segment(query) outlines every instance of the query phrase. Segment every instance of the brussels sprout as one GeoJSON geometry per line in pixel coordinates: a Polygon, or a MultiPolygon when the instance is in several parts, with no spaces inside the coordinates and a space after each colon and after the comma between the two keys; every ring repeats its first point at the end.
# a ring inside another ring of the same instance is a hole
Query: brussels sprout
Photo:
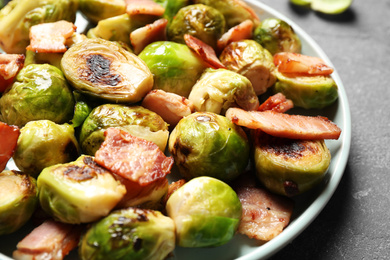
{"type": "Polygon", "coordinates": [[[125,14],[126,10],[125,0],[79,0],[79,9],[84,16],[91,22],[96,23],[102,20],[119,15],[125,14]]]}
{"type": "Polygon", "coordinates": [[[29,43],[29,30],[31,26],[42,23],[54,22],[61,20],[67,20],[71,22],[75,21],[78,4],[78,0],[12,0],[4,8],[0,10],[0,40],[0,46],[6,53],[25,53],[25,49],[29,43]]]}
{"type": "Polygon", "coordinates": [[[257,109],[259,105],[259,101],[250,81],[245,77],[235,72],[224,69],[206,69],[201,77],[193,87],[189,96],[189,100],[192,101],[197,111],[203,111],[217,113],[217,114],[224,113],[229,107],[237,105],[245,110],[253,110],[257,109]]]}
{"type": "Polygon", "coordinates": [[[33,176],[33,177],[37,177],[42,170],[47,167],[53,165],[72,161],[78,158],[79,154],[79,150],[77,141],[74,135],[74,128],[70,125],[66,124],[60,125],[48,120],[39,120],[29,122],[21,129],[13,159],[16,165],[20,170],[33,176]]]}
{"type": "Polygon", "coordinates": [[[75,103],[74,115],[72,121],[72,126],[75,128],[81,126],[92,110],[92,108],[87,102],[84,96],[78,92],[74,90],[73,94],[75,98],[76,104],[75,103]]]}
{"type": "MultiPolygon", "coordinates": [[[[170,22],[180,9],[188,5],[190,1],[188,0],[166,0],[163,5],[165,9],[165,11],[163,17],[167,19],[170,22]]],[[[158,0],[154,0],[157,2],[158,2],[158,0]]]]}
{"type": "Polygon", "coordinates": [[[210,176],[227,182],[231,181],[243,172],[248,163],[249,157],[249,145],[247,137],[244,131],[239,127],[223,116],[208,112],[196,112],[180,120],[172,132],[169,138],[169,150],[173,157],[179,169],[181,175],[187,179],[189,179],[200,176],[210,176]]]}
{"type": "Polygon", "coordinates": [[[183,44],[165,41],[150,44],[138,55],[147,65],[151,71],[154,77],[154,89],[161,89],[167,92],[171,92],[188,98],[188,96],[193,86],[199,78],[204,70],[207,66],[199,56],[192,52],[190,48],[183,44]]]}
{"type": "Polygon", "coordinates": [[[338,88],[336,83],[331,76],[294,76],[290,77],[289,75],[281,73],[276,69],[276,75],[278,80],[275,84],[274,91],[283,93],[288,99],[291,99],[296,107],[302,107],[306,109],[320,109],[330,105],[336,101],[338,97],[338,88]]]}
{"type": "Polygon", "coordinates": [[[87,39],[74,45],[66,51],[61,61],[61,66],[67,79],[77,90],[90,96],[114,102],[123,102],[134,103],[139,101],[153,88],[153,76],[144,62],[135,55],[129,52],[112,42],[102,39],[87,39]]]}
{"type": "Polygon", "coordinates": [[[178,245],[184,247],[205,247],[218,246],[226,243],[233,237],[238,227],[241,218],[242,210],[241,202],[233,189],[225,183],[217,179],[210,177],[198,177],[191,180],[175,191],[169,198],[167,202],[166,208],[168,216],[174,220],[176,227],[176,240],[178,245]]]}
{"type": "Polygon", "coordinates": [[[189,34],[195,37],[214,48],[216,48],[217,41],[225,31],[225,18],[217,9],[201,4],[191,5],[181,8],[171,21],[167,28],[167,36],[169,40],[185,44],[184,35],[189,34]]]}
{"type": "Polygon", "coordinates": [[[254,153],[254,159],[256,170],[256,174],[258,178],[263,184],[267,188],[271,191],[283,195],[292,196],[303,193],[318,184],[323,178],[330,164],[331,155],[323,140],[300,140],[279,138],[271,136],[259,131],[256,135],[254,153]]]}
{"type": "Polygon", "coordinates": [[[65,164],[58,164],[45,168],[37,178],[37,183],[39,194],[39,201],[43,210],[57,220],[65,223],[74,224],[87,223],[95,221],[103,217],[107,216],[122,198],[126,192],[125,187],[116,180],[111,173],[99,165],[94,161],[93,157],[82,155],[76,161],[65,164]]]}
{"type": "Polygon", "coordinates": [[[80,143],[83,153],[90,155],[94,155],[104,140],[104,131],[110,127],[116,127],[126,131],[136,136],[156,143],[162,151],[165,151],[169,133],[168,129],[168,125],[158,114],[140,106],[129,106],[117,104],[104,104],[93,109],[82,125],[80,135],[80,143]]]}
{"type": "Polygon", "coordinates": [[[16,125],[20,127],[24,126],[27,122],[35,120],[50,120],[56,123],[63,123],[67,122],[72,118],[74,109],[74,98],[62,71],[54,66],[47,64],[30,64],[22,69],[18,74],[16,78],[16,82],[6,91],[0,99],[0,114],[4,122],[10,125],[16,125]]]}
{"type": "Polygon", "coordinates": [[[30,218],[34,212],[38,203],[38,196],[37,198],[38,191],[36,185],[36,180],[30,176],[17,171],[6,170],[0,173],[0,235],[7,234],[14,232],[23,226],[30,218]]]}
{"type": "Polygon", "coordinates": [[[225,65],[227,69],[234,71],[246,77],[250,80],[257,95],[260,95],[266,92],[268,88],[274,84],[276,80],[275,71],[275,66],[273,62],[273,57],[269,51],[264,48],[254,40],[242,40],[240,41],[230,43],[221,53],[220,58],[221,62],[225,65]]]}
{"type": "Polygon", "coordinates": [[[134,208],[128,208],[115,211],[90,227],[83,236],[79,244],[79,255],[82,260],[93,259],[98,260],[113,259],[111,260],[128,259],[153,260],[166,259],[167,255],[175,249],[175,226],[173,220],[165,216],[158,211],[134,208]]]}
{"type": "Polygon", "coordinates": [[[273,55],[279,52],[286,52],[301,53],[301,42],[299,38],[296,34],[293,29],[289,24],[282,20],[277,18],[268,18],[263,20],[260,25],[256,28],[254,32],[253,39],[259,43],[273,55]]]}

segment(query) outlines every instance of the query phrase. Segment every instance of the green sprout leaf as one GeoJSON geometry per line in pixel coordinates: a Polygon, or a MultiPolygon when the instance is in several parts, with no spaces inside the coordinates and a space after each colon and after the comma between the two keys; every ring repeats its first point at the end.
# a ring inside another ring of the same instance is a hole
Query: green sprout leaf
{"type": "Polygon", "coordinates": [[[290,2],[297,5],[304,6],[310,5],[311,9],[322,13],[331,14],[339,14],[347,10],[351,5],[353,1],[354,0],[290,0],[290,2]]]}

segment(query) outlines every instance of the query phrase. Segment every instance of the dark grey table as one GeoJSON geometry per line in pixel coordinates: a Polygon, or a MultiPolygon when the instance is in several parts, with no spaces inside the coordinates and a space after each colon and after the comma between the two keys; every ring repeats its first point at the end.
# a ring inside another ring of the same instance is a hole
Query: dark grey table
{"type": "Polygon", "coordinates": [[[272,260],[289,259],[390,259],[390,110],[387,106],[390,96],[390,0],[355,0],[349,10],[338,16],[322,15],[310,10],[299,8],[290,4],[288,0],[262,0],[262,2],[274,8],[295,22],[315,40],[328,56],[339,73],[347,93],[352,119],[352,135],[350,155],[347,166],[339,186],[328,204],[306,230],[282,250],[271,258],[272,260]]]}

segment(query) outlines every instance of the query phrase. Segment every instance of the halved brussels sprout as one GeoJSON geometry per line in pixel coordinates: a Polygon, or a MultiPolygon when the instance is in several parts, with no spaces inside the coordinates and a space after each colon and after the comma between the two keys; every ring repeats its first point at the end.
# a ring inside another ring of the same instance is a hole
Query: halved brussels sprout
{"type": "Polygon", "coordinates": [[[126,192],[125,188],[120,182],[115,179],[111,173],[104,168],[100,166],[94,161],[93,157],[82,155],[76,161],[65,164],[58,164],[45,168],[37,178],[37,184],[39,192],[39,201],[43,210],[55,219],[65,223],[76,224],[93,222],[103,217],[107,216],[122,198],[126,192]]]}
{"type": "Polygon", "coordinates": [[[207,68],[201,77],[193,87],[189,96],[189,100],[192,101],[197,111],[210,112],[218,114],[224,114],[227,109],[232,106],[238,106],[246,110],[253,110],[257,109],[259,105],[259,101],[250,81],[245,77],[235,72],[224,69],[216,69],[207,68]]]}
{"type": "Polygon", "coordinates": [[[279,138],[268,135],[263,132],[259,131],[256,134],[254,153],[254,159],[256,170],[256,174],[258,178],[266,188],[275,193],[283,195],[292,196],[300,194],[310,189],[319,183],[323,178],[329,166],[331,158],[331,154],[323,140],[300,140],[279,138]]]}
{"type": "Polygon", "coordinates": [[[216,49],[217,41],[225,31],[225,18],[218,10],[212,7],[201,4],[197,4],[195,5],[189,5],[181,8],[171,21],[167,28],[167,36],[169,40],[180,43],[185,43],[184,36],[185,34],[189,34],[195,37],[214,48],[216,49]]]}
{"type": "Polygon", "coordinates": [[[286,52],[301,53],[301,42],[298,36],[294,31],[292,27],[286,22],[280,19],[276,18],[268,18],[263,20],[260,25],[256,28],[254,32],[253,39],[259,43],[273,55],[279,52],[286,52]]]}
{"type": "Polygon", "coordinates": [[[71,22],[75,22],[77,7],[78,9],[78,1],[74,0],[11,0],[4,8],[0,10],[0,40],[0,46],[6,53],[25,53],[26,48],[29,44],[29,30],[31,26],[42,23],[54,22],[61,20],[67,20],[71,22]]]}
{"type": "Polygon", "coordinates": [[[169,150],[173,157],[181,175],[187,179],[189,179],[200,176],[210,176],[227,182],[231,181],[240,175],[247,166],[249,158],[249,145],[247,137],[244,131],[225,117],[214,113],[206,112],[196,112],[181,119],[172,132],[169,138],[169,150]]]}
{"type": "Polygon", "coordinates": [[[168,129],[168,125],[158,114],[140,106],[129,106],[118,104],[104,104],[93,109],[82,125],[80,135],[80,143],[83,153],[90,155],[94,155],[104,140],[104,132],[107,128],[112,127],[119,128],[128,132],[135,136],[151,141],[157,144],[162,151],[165,151],[169,133],[168,129]]]}
{"type": "Polygon", "coordinates": [[[54,66],[47,64],[30,64],[22,69],[18,74],[14,83],[3,95],[0,99],[0,114],[3,121],[10,125],[16,125],[20,127],[24,126],[27,122],[35,120],[50,120],[56,123],[64,123],[69,121],[72,117],[74,109],[74,99],[69,86],[61,70],[54,66]]]}
{"type": "Polygon", "coordinates": [[[125,0],[79,0],[79,9],[84,16],[91,22],[96,23],[101,20],[120,15],[125,14],[126,10],[125,0]]]}
{"type": "Polygon", "coordinates": [[[87,39],[74,45],[66,51],[61,61],[61,66],[65,76],[72,86],[81,92],[93,97],[114,102],[121,102],[134,103],[139,101],[153,88],[153,76],[144,62],[135,55],[129,52],[112,42],[102,39],[87,39]]]}
{"type": "Polygon", "coordinates": [[[227,184],[217,179],[209,177],[197,177],[186,183],[174,192],[169,198],[167,202],[166,209],[169,217],[173,219],[176,226],[176,240],[178,245],[184,247],[210,247],[219,246],[228,242],[234,235],[239,225],[242,212],[242,205],[235,191],[227,184]]]}
{"type": "Polygon", "coordinates": [[[79,157],[79,148],[78,143],[74,135],[74,128],[70,125],[66,124],[60,125],[48,120],[39,120],[29,122],[21,129],[13,159],[17,167],[22,171],[36,178],[43,169],[49,166],[61,163],[66,163],[75,160],[79,157]]]}
{"type": "Polygon", "coordinates": [[[240,41],[232,42],[223,50],[220,56],[220,60],[226,67],[228,69],[238,73],[248,78],[251,82],[256,94],[260,95],[266,92],[268,88],[272,86],[276,81],[275,70],[275,66],[273,62],[273,57],[270,52],[261,46],[260,44],[253,40],[242,40],[240,41]]]}
{"type": "Polygon", "coordinates": [[[274,92],[278,93],[279,92],[283,93],[288,99],[291,99],[296,107],[302,107],[306,109],[321,109],[332,104],[337,100],[338,96],[338,87],[334,79],[330,76],[301,76],[284,74],[276,70],[275,74],[278,80],[274,86],[274,92]]]}
{"type": "Polygon", "coordinates": [[[110,259],[115,260],[119,259],[160,260],[166,259],[167,255],[175,249],[175,226],[173,220],[163,215],[158,211],[132,208],[125,209],[114,211],[110,215],[95,223],[86,231],[81,240],[79,246],[79,255],[82,260],[90,259],[101,260],[110,259]]]}
{"type": "Polygon", "coordinates": [[[188,97],[192,87],[200,77],[202,73],[207,66],[200,57],[193,52],[187,45],[173,42],[163,41],[148,44],[144,49],[139,55],[139,56],[148,66],[154,77],[154,89],[161,89],[167,92],[171,92],[186,97],[188,97]]]}
{"type": "Polygon", "coordinates": [[[32,177],[21,172],[17,171],[6,170],[0,173],[0,235],[13,233],[24,225],[30,218],[34,212],[38,203],[38,191],[36,185],[36,180],[32,177]]]}

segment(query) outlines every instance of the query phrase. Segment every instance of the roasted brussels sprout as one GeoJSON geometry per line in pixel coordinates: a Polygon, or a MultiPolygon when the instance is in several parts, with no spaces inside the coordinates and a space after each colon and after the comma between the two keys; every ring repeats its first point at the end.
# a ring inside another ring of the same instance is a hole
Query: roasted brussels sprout
{"type": "Polygon", "coordinates": [[[79,255],[82,260],[93,259],[97,260],[110,259],[115,260],[120,259],[161,260],[166,259],[167,255],[175,249],[175,226],[173,220],[165,216],[158,211],[134,208],[128,208],[115,211],[90,227],[83,236],[79,245],[79,255]]]}
{"type": "Polygon", "coordinates": [[[75,105],[74,114],[72,120],[72,126],[75,128],[81,126],[92,110],[92,106],[87,102],[85,97],[83,95],[76,91],[73,92],[76,104],[75,105]]]}
{"type": "Polygon", "coordinates": [[[193,86],[199,78],[204,70],[207,66],[200,57],[193,52],[191,50],[187,45],[173,42],[163,41],[150,44],[138,55],[148,66],[154,77],[154,84],[153,88],[157,89],[161,89],[165,91],[170,92],[186,97],[188,96],[193,86]]]}
{"type": "Polygon", "coordinates": [[[34,212],[38,203],[38,196],[37,198],[38,191],[36,185],[36,180],[32,177],[21,172],[17,171],[6,170],[0,173],[0,235],[13,233],[24,225],[30,218],[34,212]]]}
{"type": "Polygon", "coordinates": [[[24,67],[25,66],[32,64],[49,64],[61,69],[60,65],[63,54],[64,53],[39,53],[32,50],[26,50],[24,67]]]}
{"type": "Polygon", "coordinates": [[[255,136],[254,160],[256,169],[256,175],[266,188],[275,193],[283,195],[292,196],[300,194],[312,188],[322,180],[329,166],[331,158],[331,154],[323,140],[300,140],[279,138],[271,136],[263,132],[259,131],[255,136]]]}
{"type": "Polygon", "coordinates": [[[189,179],[200,176],[210,176],[227,182],[231,181],[243,172],[248,163],[249,157],[249,145],[247,137],[244,131],[225,117],[214,113],[206,112],[197,112],[181,119],[172,132],[169,138],[169,150],[175,160],[175,162],[179,169],[181,175],[187,179],[189,179]]]}
{"type": "Polygon", "coordinates": [[[294,31],[292,27],[286,22],[280,19],[276,18],[268,18],[263,20],[260,25],[256,28],[254,32],[253,39],[259,43],[273,55],[279,52],[286,52],[301,53],[301,42],[298,36],[294,31]]]}
{"type": "Polygon", "coordinates": [[[92,23],[97,23],[102,20],[119,15],[125,14],[126,10],[125,0],[79,0],[79,9],[84,16],[92,23]]]}
{"type": "Polygon", "coordinates": [[[118,104],[104,104],[93,109],[82,125],[80,135],[80,143],[82,150],[85,154],[94,155],[104,140],[104,131],[110,127],[116,127],[126,131],[136,136],[156,143],[162,151],[165,151],[169,133],[168,129],[168,125],[158,114],[140,106],[129,106],[118,104]]]}
{"type": "Polygon", "coordinates": [[[220,56],[221,62],[225,65],[227,69],[234,71],[246,77],[250,80],[257,95],[260,95],[266,92],[268,88],[272,86],[276,81],[275,70],[275,66],[273,62],[273,57],[269,51],[264,48],[254,40],[242,40],[240,41],[230,43],[222,52],[220,56]]]}
{"type": "Polygon", "coordinates": [[[185,44],[184,35],[189,34],[195,37],[214,48],[217,46],[217,41],[225,31],[225,18],[218,10],[212,7],[201,4],[194,5],[189,5],[180,9],[178,12],[173,18],[167,28],[167,36],[169,40],[185,44]]]}
{"type": "Polygon", "coordinates": [[[112,42],[102,39],[87,39],[74,45],[66,51],[61,61],[61,66],[65,76],[72,86],[81,92],[93,97],[114,102],[119,102],[134,103],[139,101],[153,88],[153,76],[144,62],[135,55],[129,52],[112,42]]]}
{"type": "Polygon", "coordinates": [[[74,98],[67,82],[62,72],[54,66],[47,64],[30,64],[22,69],[18,74],[14,83],[3,95],[0,99],[0,116],[4,122],[10,125],[16,125],[20,127],[24,126],[27,122],[35,120],[50,120],[56,123],[63,123],[67,122],[72,118],[74,109],[74,98]]]}
{"type": "Polygon", "coordinates": [[[39,201],[43,210],[57,220],[65,223],[74,224],[87,223],[95,221],[103,217],[107,216],[122,198],[126,192],[125,187],[116,180],[111,173],[99,165],[94,161],[93,157],[82,155],[75,161],[70,163],[53,165],[44,169],[37,178],[37,183],[39,194],[39,201]]]}
{"type": "Polygon", "coordinates": [[[70,125],[66,124],[60,125],[48,120],[39,120],[29,122],[22,128],[13,157],[15,164],[20,170],[36,178],[43,169],[49,166],[61,163],[65,163],[76,160],[79,156],[79,148],[78,143],[74,135],[74,128],[70,125]]]}
{"type": "Polygon", "coordinates": [[[184,247],[209,247],[218,246],[227,243],[234,235],[239,225],[242,212],[242,205],[235,191],[227,184],[217,179],[210,177],[197,177],[186,183],[178,189],[170,196],[167,202],[166,208],[168,216],[174,220],[176,227],[176,240],[178,245],[184,247]]]}
{"type": "Polygon", "coordinates": [[[257,109],[259,105],[259,101],[250,81],[245,77],[235,72],[224,69],[206,69],[201,77],[193,87],[189,96],[189,100],[192,101],[197,111],[212,112],[218,114],[222,113],[224,114],[227,109],[232,106],[238,106],[246,110],[253,110],[257,109]]]}
{"type": "Polygon", "coordinates": [[[277,82],[275,83],[274,90],[276,93],[280,92],[284,94],[288,99],[291,99],[296,107],[302,107],[306,109],[321,109],[325,107],[330,105],[336,101],[338,97],[338,88],[336,83],[331,76],[300,76],[284,74],[276,70],[277,82]]]}
{"type": "Polygon", "coordinates": [[[53,22],[61,20],[67,20],[71,22],[75,22],[77,7],[78,9],[78,1],[74,0],[11,0],[4,8],[0,10],[0,40],[0,46],[6,53],[24,53],[29,43],[29,30],[31,26],[42,23],[53,22]]]}

